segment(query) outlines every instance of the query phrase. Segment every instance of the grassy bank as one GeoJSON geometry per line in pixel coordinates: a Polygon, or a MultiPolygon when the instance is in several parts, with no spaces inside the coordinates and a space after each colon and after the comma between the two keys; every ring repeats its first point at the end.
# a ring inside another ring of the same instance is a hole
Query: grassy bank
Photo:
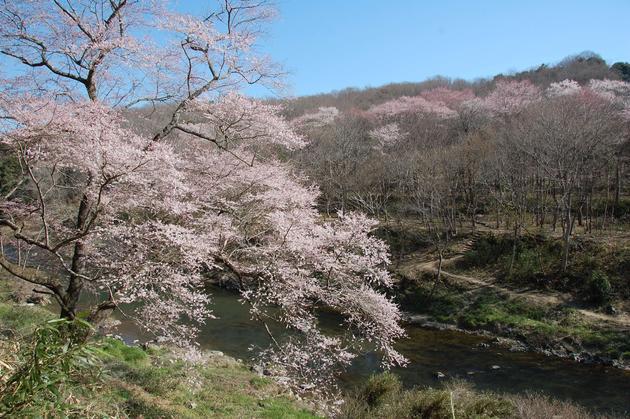
{"type": "MultiPolygon", "coordinates": [[[[179,350],[150,345],[145,349],[127,345],[114,338],[99,338],[90,345],[94,363],[86,368],[70,369],[67,377],[54,386],[62,396],[59,403],[50,394],[31,400],[10,417],[66,417],[199,418],[213,417],[308,418],[319,417],[301,401],[292,396],[268,378],[252,373],[246,365],[216,352],[207,352],[199,359],[188,361],[179,350]]],[[[346,396],[338,416],[344,418],[451,418],[451,399],[457,418],[534,418],[560,416],[569,418],[587,418],[593,417],[580,408],[537,395],[505,396],[475,391],[461,383],[448,383],[447,387],[404,390],[396,377],[385,375],[370,379],[364,387],[346,396]]],[[[3,298],[0,304],[0,387],[24,362],[24,353],[32,350],[32,335],[39,325],[53,319],[55,315],[42,306],[18,305],[3,298]]]]}
{"type": "Polygon", "coordinates": [[[503,234],[497,235],[486,233],[477,238],[470,249],[464,253],[462,259],[454,266],[461,271],[468,271],[472,269],[491,275],[500,281],[508,284],[569,293],[582,303],[593,306],[599,306],[611,303],[622,303],[626,300],[630,300],[630,246],[623,240],[611,240],[603,243],[587,238],[576,238],[571,242],[570,263],[566,271],[561,271],[562,245],[560,239],[547,237],[543,235],[525,235],[515,240],[511,235],[503,234]]]}
{"type": "Polygon", "coordinates": [[[431,277],[427,276],[426,280],[407,287],[399,296],[404,310],[412,312],[426,314],[433,320],[442,323],[452,324],[467,330],[485,330],[497,335],[516,339],[524,342],[533,349],[552,351],[561,356],[588,354],[624,363],[630,363],[630,334],[624,330],[618,330],[595,324],[584,317],[574,308],[533,304],[524,298],[512,298],[494,290],[484,288],[473,290],[450,283],[438,286],[431,295],[433,287],[431,277]]]}
{"type": "MultiPolygon", "coordinates": [[[[242,363],[216,352],[207,352],[199,359],[188,361],[177,350],[154,346],[144,349],[128,346],[114,338],[99,338],[90,344],[91,365],[86,368],[70,368],[65,378],[50,387],[53,392],[40,391],[41,395],[9,411],[9,406],[0,406],[0,418],[4,412],[9,417],[79,417],[205,418],[209,417],[312,418],[318,417],[301,402],[289,395],[269,378],[258,376],[242,363]],[[55,390],[62,396],[58,400],[55,390]]],[[[32,334],[38,326],[55,317],[53,313],[40,306],[18,305],[7,300],[8,291],[4,283],[0,305],[0,390],[24,362],[28,353],[33,351],[32,334]]],[[[42,376],[43,381],[52,380],[62,367],[44,369],[48,376],[42,376]]]]}
{"type": "Polygon", "coordinates": [[[552,400],[544,396],[533,394],[518,396],[503,396],[488,392],[473,391],[468,385],[462,382],[451,382],[439,388],[432,388],[405,390],[396,376],[389,374],[381,374],[371,378],[349,398],[343,408],[340,417],[346,419],[391,418],[415,418],[438,419],[454,418],[471,419],[489,419],[493,418],[512,419],[533,419],[550,418],[585,419],[597,417],[582,408],[569,403],[552,400]]]}
{"type": "Polygon", "coordinates": [[[443,267],[442,280],[436,284],[435,267],[421,269],[423,260],[433,260],[431,253],[420,252],[405,256],[400,271],[403,277],[395,294],[405,311],[428,315],[430,320],[454,325],[467,330],[484,330],[496,335],[517,339],[527,344],[530,348],[566,357],[622,365],[630,365],[630,336],[624,312],[629,309],[630,269],[630,250],[625,242],[604,244],[591,240],[574,240],[569,270],[561,272],[561,245],[557,239],[540,236],[523,236],[515,243],[510,235],[483,233],[475,236],[464,237],[451,244],[453,248],[463,248],[463,254],[451,253],[450,259],[443,267]]]}

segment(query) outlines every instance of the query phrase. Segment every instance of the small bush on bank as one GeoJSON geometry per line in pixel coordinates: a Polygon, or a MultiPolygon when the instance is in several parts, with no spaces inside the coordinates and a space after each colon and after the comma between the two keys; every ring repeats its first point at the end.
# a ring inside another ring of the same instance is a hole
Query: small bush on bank
{"type": "Polygon", "coordinates": [[[610,301],[612,290],[612,288],[607,275],[603,272],[599,270],[594,270],[586,285],[586,294],[590,301],[596,304],[602,305],[610,301]]]}
{"type": "Polygon", "coordinates": [[[347,400],[339,417],[348,419],[387,418],[423,418],[432,419],[451,418],[454,412],[456,418],[504,418],[513,417],[514,406],[509,402],[489,393],[480,393],[472,391],[470,387],[462,382],[452,382],[442,389],[423,389],[403,390],[398,378],[390,373],[370,377],[363,387],[357,390],[354,395],[347,400]]]}
{"type": "Polygon", "coordinates": [[[85,343],[85,337],[90,328],[89,324],[80,320],[70,321],[62,319],[49,321],[38,327],[29,342],[22,347],[16,363],[14,372],[0,382],[0,416],[37,416],[38,412],[54,412],[63,413],[69,409],[65,389],[77,381],[79,376],[93,373],[96,360],[94,348],[85,343]]]}
{"type": "Polygon", "coordinates": [[[357,395],[357,398],[361,400],[370,408],[371,408],[381,405],[386,401],[401,392],[402,386],[398,377],[390,373],[385,373],[373,376],[372,376],[360,390],[357,395]]]}

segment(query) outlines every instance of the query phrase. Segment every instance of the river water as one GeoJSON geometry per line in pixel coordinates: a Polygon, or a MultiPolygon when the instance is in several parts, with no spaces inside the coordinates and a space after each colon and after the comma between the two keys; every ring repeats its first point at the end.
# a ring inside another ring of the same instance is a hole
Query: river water
{"type": "MultiPolygon", "coordinates": [[[[459,378],[470,382],[475,388],[502,393],[542,392],[556,398],[576,402],[596,411],[604,412],[613,411],[630,416],[630,372],[603,366],[584,365],[569,361],[528,352],[512,352],[496,346],[480,347],[480,343],[488,342],[487,338],[450,331],[429,330],[418,327],[408,327],[408,337],[398,343],[397,347],[411,362],[406,368],[396,368],[392,371],[400,376],[406,386],[439,386],[435,374],[438,370],[451,378],[459,378]]],[[[215,287],[211,292],[213,312],[219,319],[208,321],[201,331],[199,339],[202,348],[219,350],[233,357],[245,360],[250,359],[253,353],[249,349],[253,344],[262,347],[268,345],[269,339],[263,328],[250,319],[247,307],[240,304],[234,293],[215,287]]],[[[379,371],[379,362],[374,353],[368,353],[358,358],[342,379],[343,387],[350,388],[362,382],[371,374],[379,371]]],[[[142,338],[137,329],[128,322],[124,320],[119,329],[121,336],[127,340],[142,338]]]]}

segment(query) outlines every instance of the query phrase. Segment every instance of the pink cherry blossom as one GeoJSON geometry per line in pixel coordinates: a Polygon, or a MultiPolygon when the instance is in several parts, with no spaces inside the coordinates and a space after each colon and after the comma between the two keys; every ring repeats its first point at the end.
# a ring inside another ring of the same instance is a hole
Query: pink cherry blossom
{"type": "Polygon", "coordinates": [[[370,113],[381,116],[388,117],[400,114],[427,114],[443,118],[449,118],[456,115],[456,111],[451,109],[441,102],[433,102],[428,100],[421,96],[416,96],[412,97],[406,96],[401,97],[375,106],[369,109],[370,113]]]}
{"type": "Polygon", "coordinates": [[[494,89],[489,95],[484,98],[483,103],[485,107],[492,113],[499,115],[505,115],[518,112],[527,106],[541,99],[541,94],[540,89],[527,80],[521,81],[516,81],[498,80],[494,89]]]}
{"type": "Polygon", "coordinates": [[[573,80],[566,79],[562,81],[550,84],[545,93],[550,97],[555,97],[571,95],[578,94],[582,92],[582,88],[579,83],[573,80]]]}
{"type": "MultiPolygon", "coordinates": [[[[202,16],[183,15],[172,10],[170,2],[149,1],[69,0],[65,1],[23,0],[0,3],[0,52],[24,71],[0,85],[0,143],[20,162],[25,187],[0,199],[0,267],[16,277],[41,286],[60,304],[62,317],[75,318],[79,299],[90,293],[94,300],[89,319],[96,322],[116,308],[158,336],[184,346],[194,345],[199,326],[212,318],[211,298],[204,289],[206,279],[220,271],[230,277],[260,323],[279,322],[293,331],[292,337],[274,336],[274,344],[260,355],[292,373],[295,381],[330,379],[357,354],[357,345],[370,345],[382,354],[385,367],[406,362],[392,345],[403,334],[398,308],[381,290],[392,286],[387,245],[371,234],[377,223],[362,214],[344,214],[327,221],[316,212],[318,190],[280,158],[307,143],[280,114],[282,108],[238,94],[241,85],[277,80],[277,68],[254,48],[263,26],[275,13],[264,1],[226,0],[202,16]],[[340,314],[348,331],[345,337],[331,336],[319,327],[316,313],[324,306],[340,314]],[[126,109],[145,103],[165,103],[153,119],[126,109]]],[[[419,97],[402,99],[404,109],[415,112],[454,113],[444,105],[419,97]]],[[[337,115],[332,109],[323,109],[315,119],[331,120],[337,115]]],[[[390,137],[398,131],[390,126],[390,137]]]]}

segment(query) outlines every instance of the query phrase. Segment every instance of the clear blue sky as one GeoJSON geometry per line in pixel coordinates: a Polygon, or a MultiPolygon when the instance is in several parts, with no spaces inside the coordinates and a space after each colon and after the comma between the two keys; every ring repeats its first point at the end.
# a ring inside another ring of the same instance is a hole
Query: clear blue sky
{"type": "Polygon", "coordinates": [[[588,50],[598,53],[610,63],[630,60],[630,0],[567,1],[553,0],[476,0],[425,1],[421,0],[384,1],[380,0],[276,0],[281,14],[263,43],[266,50],[291,73],[289,80],[295,95],[311,94],[352,87],[376,86],[393,82],[418,81],[437,75],[469,79],[531,68],[542,63],[555,63],[566,56],[588,50]]]}

